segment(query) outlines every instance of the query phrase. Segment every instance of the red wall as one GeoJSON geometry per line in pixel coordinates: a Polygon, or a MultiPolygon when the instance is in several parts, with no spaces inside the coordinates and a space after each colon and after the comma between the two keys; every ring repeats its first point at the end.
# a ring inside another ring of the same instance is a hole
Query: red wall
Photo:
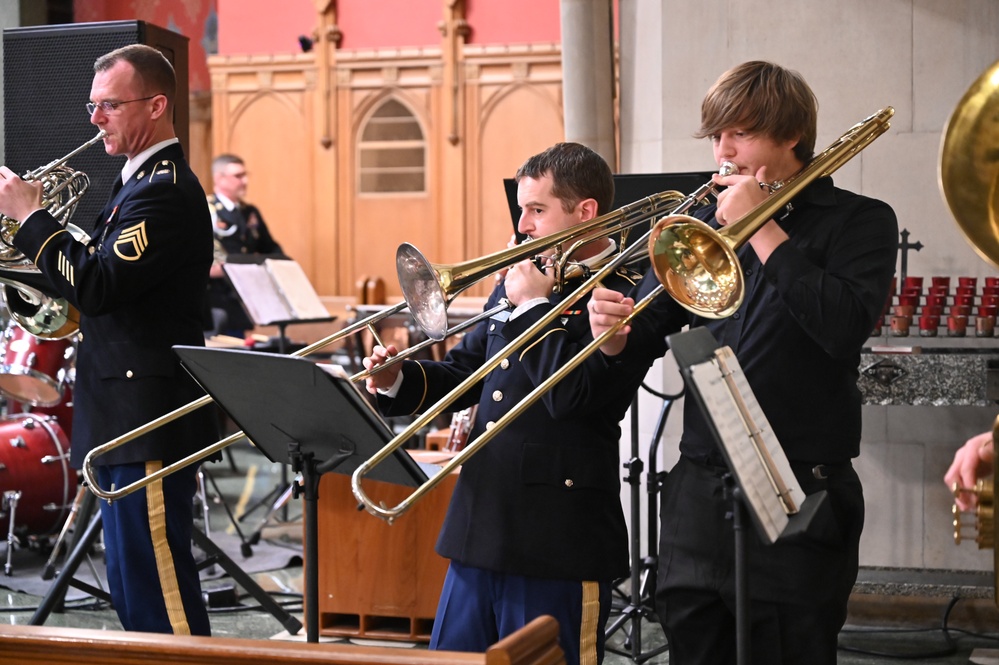
{"type": "Polygon", "coordinates": [[[218,53],[223,55],[248,54],[291,53],[300,51],[298,35],[311,35],[317,24],[317,14],[314,0],[217,0],[219,21],[218,53]]]}
{"type": "MultiPolygon", "coordinates": [[[[560,30],[560,0],[466,0],[466,18],[471,28],[468,44],[502,44],[557,43],[561,41],[560,30]]],[[[438,0],[435,4],[442,5],[438,0]]]]}
{"type": "MultiPolygon", "coordinates": [[[[340,49],[347,50],[382,48],[439,46],[442,40],[437,26],[444,16],[445,0],[336,0],[338,26],[342,34],[340,49]]],[[[314,0],[217,0],[219,20],[219,54],[285,53],[298,51],[297,36],[311,34],[318,22],[314,0]]],[[[489,44],[556,43],[560,41],[560,17],[559,0],[467,0],[466,17],[471,28],[469,44],[489,44]]]]}
{"type": "Polygon", "coordinates": [[[143,0],[74,0],[74,19],[75,23],[121,20],[141,20],[183,34],[189,38],[189,82],[191,92],[210,91],[210,83],[206,61],[206,48],[214,50],[214,36],[210,21],[214,19],[216,0],[171,0],[164,2],[151,2],[143,0]]]}
{"type": "MultiPolygon", "coordinates": [[[[211,90],[206,61],[207,54],[216,52],[223,55],[246,54],[292,53],[299,52],[298,35],[311,35],[318,22],[316,0],[82,0],[74,0],[75,22],[94,22],[116,20],[141,20],[179,32],[189,38],[190,86],[192,92],[211,90]]],[[[444,15],[445,0],[335,0],[342,37],[340,48],[347,50],[374,48],[437,46],[442,42],[438,26],[444,15]]],[[[559,0],[466,0],[466,17],[471,29],[467,42],[474,44],[556,43],[560,41],[560,19],[559,0]]]]}
{"type": "Polygon", "coordinates": [[[338,24],[343,34],[340,49],[386,48],[397,47],[440,46],[441,35],[437,27],[443,16],[443,0],[338,0],[337,5],[338,24]]]}

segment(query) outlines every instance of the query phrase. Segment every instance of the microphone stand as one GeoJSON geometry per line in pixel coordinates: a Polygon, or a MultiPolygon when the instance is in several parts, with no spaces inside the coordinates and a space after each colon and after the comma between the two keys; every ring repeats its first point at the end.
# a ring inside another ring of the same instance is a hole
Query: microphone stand
{"type": "Polygon", "coordinates": [[[619,609],[619,617],[605,628],[605,639],[620,630],[624,628],[626,636],[625,643],[626,651],[606,645],[605,649],[610,652],[629,657],[636,663],[642,663],[668,650],[668,643],[648,651],[643,651],[642,630],[643,619],[659,623],[654,610],[655,579],[658,560],[658,495],[666,474],[657,470],[658,447],[672,406],[683,394],[683,388],[675,395],[661,393],[650,388],[643,383],[642,388],[664,400],[649,448],[649,472],[646,477],[647,497],[647,520],[648,556],[641,558],[641,484],[640,479],[644,466],[639,454],[638,411],[638,398],[633,399],[631,410],[631,458],[622,465],[629,471],[623,480],[630,485],[631,515],[631,550],[630,594],[623,595],[625,605],[619,609]]]}

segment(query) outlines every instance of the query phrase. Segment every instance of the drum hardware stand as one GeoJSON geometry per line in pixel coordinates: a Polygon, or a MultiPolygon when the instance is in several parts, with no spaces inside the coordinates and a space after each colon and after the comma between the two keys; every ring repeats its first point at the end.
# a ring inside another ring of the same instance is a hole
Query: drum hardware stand
{"type": "MultiPolygon", "coordinates": [[[[42,625],[53,611],[61,611],[67,587],[72,586],[108,603],[112,602],[108,592],[74,578],[77,569],[101,534],[102,521],[100,511],[96,509],[96,497],[87,491],[80,508],[81,519],[89,518],[88,526],[76,541],[61,570],[29,622],[30,625],[42,625]]],[[[195,527],[192,531],[192,542],[207,555],[206,560],[198,565],[200,570],[217,563],[248,593],[266,610],[280,622],[291,635],[296,634],[302,627],[301,623],[279,604],[227,555],[202,531],[195,527]]],[[[99,579],[95,571],[95,579],[99,579]]]]}
{"type": "Polygon", "coordinates": [[[252,547],[245,537],[238,523],[223,496],[212,474],[202,467],[199,471],[198,478],[198,492],[201,498],[205,534],[210,538],[211,532],[209,518],[209,508],[206,481],[212,485],[216,496],[216,503],[221,503],[230,523],[236,532],[241,542],[240,549],[241,555],[246,559],[253,555],[252,547]]]}
{"type": "Polygon", "coordinates": [[[76,520],[80,507],[84,500],[85,495],[89,494],[85,486],[81,485],[66,520],[63,525],[53,545],[53,547],[42,574],[42,579],[47,581],[52,579],[55,574],[55,563],[58,558],[63,541],[76,520]]]}
{"type": "Polygon", "coordinates": [[[7,546],[6,561],[4,569],[5,575],[10,576],[12,573],[12,556],[15,545],[15,538],[14,534],[15,526],[15,520],[17,504],[21,497],[21,491],[17,490],[8,490],[3,493],[2,506],[8,510],[8,525],[7,546]]]}
{"type": "Polygon", "coordinates": [[[658,447],[670,412],[674,403],[684,395],[684,389],[673,395],[661,393],[650,388],[643,383],[641,388],[664,400],[649,449],[649,472],[646,477],[647,496],[647,522],[648,556],[643,558],[639,554],[641,546],[641,534],[640,477],[644,467],[638,451],[638,398],[633,399],[631,409],[631,458],[622,465],[629,471],[624,480],[630,485],[631,511],[631,554],[630,593],[621,595],[625,603],[623,607],[614,609],[620,615],[605,628],[605,639],[619,630],[625,630],[625,652],[606,644],[605,649],[610,652],[629,657],[636,663],[642,663],[668,650],[668,643],[643,653],[642,632],[643,620],[658,623],[654,608],[655,580],[657,566],[658,494],[667,473],[657,471],[658,447]]]}
{"type": "Polygon", "coordinates": [[[296,475],[295,479],[290,483],[286,484],[284,478],[286,471],[286,465],[282,465],[282,482],[274,487],[268,494],[240,516],[240,521],[259,507],[266,504],[272,496],[277,495],[272,501],[269,509],[257,528],[248,538],[248,542],[252,545],[258,543],[262,535],[263,530],[271,521],[279,511],[284,511],[283,521],[287,523],[287,504],[293,497],[297,497],[296,489],[301,481],[300,475],[296,475]],[[279,490],[284,487],[283,491],[279,490]]]}
{"type": "Polygon", "coordinates": [[[96,506],[96,497],[86,490],[79,506],[76,520],[78,524],[88,521],[87,527],[83,530],[75,529],[71,543],[71,549],[64,562],[62,568],[29,621],[29,625],[42,625],[52,612],[63,612],[66,591],[72,586],[110,604],[110,594],[102,588],[98,588],[74,578],[75,573],[85,557],[96,580],[100,579],[90,559],[90,552],[101,532],[101,518],[96,506]]]}

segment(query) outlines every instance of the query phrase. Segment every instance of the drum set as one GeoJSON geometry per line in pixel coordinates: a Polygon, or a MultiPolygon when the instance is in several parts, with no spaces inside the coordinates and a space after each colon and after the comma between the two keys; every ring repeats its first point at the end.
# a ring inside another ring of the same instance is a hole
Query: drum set
{"type": "Polygon", "coordinates": [[[79,482],[77,472],[69,466],[75,369],[76,337],[52,340],[34,337],[10,320],[0,337],[0,397],[3,403],[0,412],[0,533],[6,533],[7,552],[5,574],[12,574],[11,554],[16,546],[41,547],[64,526],[73,508],[79,482]]]}

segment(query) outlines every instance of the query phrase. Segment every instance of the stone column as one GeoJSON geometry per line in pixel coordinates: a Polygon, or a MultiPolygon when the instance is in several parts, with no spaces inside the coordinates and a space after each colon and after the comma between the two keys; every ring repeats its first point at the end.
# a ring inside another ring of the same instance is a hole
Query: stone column
{"type": "Polygon", "coordinates": [[[560,0],[561,18],[563,89],[563,108],[566,140],[586,145],[603,156],[613,170],[617,170],[614,118],[614,80],[612,8],[610,0],[560,0]]]}

